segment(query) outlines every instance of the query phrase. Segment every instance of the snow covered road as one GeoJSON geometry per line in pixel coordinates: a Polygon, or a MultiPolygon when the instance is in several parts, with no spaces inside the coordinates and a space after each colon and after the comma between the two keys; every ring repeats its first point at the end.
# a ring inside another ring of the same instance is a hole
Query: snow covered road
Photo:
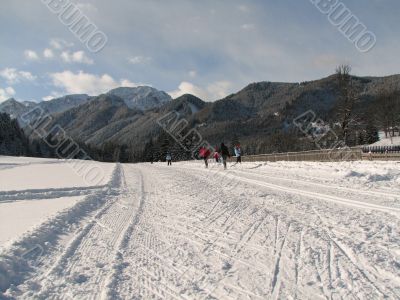
{"type": "MultiPolygon", "coordinates": [[[[0,285],[4,297],[32,299],[271,299],[375,299],[379,298],[398,299],[400,295],[400,170],[398,163],[360,162],[338,164],[320,163],[251,163],[233,166],[226,172],[214,163],[206,170],[201,163],[190,162],[175,164],[171,167],[161,164],[117,165],[108,183],[87,192],[86,196],[45,223],[0,252],[0,285]],[[38,244],[41,251],[32,255],[29,249],[38,244]]],[[[15,198],[15,194],[0,194],[0,211],[2,197],[15,198]]]]}

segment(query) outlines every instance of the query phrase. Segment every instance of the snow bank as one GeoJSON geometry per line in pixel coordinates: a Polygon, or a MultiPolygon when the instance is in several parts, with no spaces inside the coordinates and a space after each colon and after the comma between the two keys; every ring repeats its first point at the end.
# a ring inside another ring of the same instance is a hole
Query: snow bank
{"type": "MultiPolygon", "coordinates": [[[[32,272],[45,256],[57,243],[63,233],[76,230],[76,226],[83,218],[99,208],[107,201],[109,195],[113,194],[113,187],[120,179],[120,167],[115,167],[115,164],[99,164],[106,166],[111,178],[106,186],[99,186],[99,189],[83,198],[58,199],[59,203],[52,203],[54,213],[48,212],[49,218],[43,217],[44,222],[41,224],[29,229],[23,227],[29,223],[21,224],[21,231],[27,231],[6,248],[4,247],[0,249],[0,291],[4,291],[9,288],[20,283],[24,280],[24,276],[32,272]]],[[[33,178],[32,174],[26,175],[31,181],[23,182],[20,177],[13,177],[12,181],[2,174],[4,170],[0,172],[3,176],[1,180],[6,179],[13,187],[17,181],[20,185],[20,189],[33,186],[37,187],[50,186],[48,182],[42,182],[33,178]]],[[[60,184],[62,178],[59,174],[71,174],[65,164],[50,164],[43,168],[39,165],[41,171],[45,171],[47,167],[54,172],[57,179],[50,179],[51,176],[46,173],[43,180],[52,180],[51,182],[60,184]],[[51,168],[55,165],[56,169],[51,168]],[[57,173],[57,167],[60,173],[57,173]]],[[[17,209],[17,204],[7,207],[7,202],[0,203],[0,210],[4,207],[9,210],[10,215],[8,229],[13,228],[18,220],[11,217],[19,214],[13,209],[17,209]]],[[[71,187],[74,184],[82,185],[81,181],[70,175],[68,183],[71,187]]],[[[47,210],[44,200],[31,202],[32,205],[41,205],[42,210],[47,210]]],[[[22,174],[21,169],[26,167],[21,167],[17,172],[11,174],[22,174]]],[[[41,217],[36,214],[33,219],[37,220],[41,217]]],[[[36,206],[35,211],[37,212],[41,209],[36,206]]],[[[33,224],[32,220],[29,224],[33,224]]]]}

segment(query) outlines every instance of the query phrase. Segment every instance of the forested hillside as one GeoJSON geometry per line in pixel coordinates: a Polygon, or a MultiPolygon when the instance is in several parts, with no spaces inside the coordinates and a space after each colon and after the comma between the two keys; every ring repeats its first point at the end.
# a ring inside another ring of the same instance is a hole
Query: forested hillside
{"type": "Polygon", "coordinates": [[[27,155],[29,152],[29,145],[28,141],[18,123],[15,119],[11,119],[9,115],[5,113],[0,113],[0,155],[13,155],[18,156],[27,155]]]}
{"type": "MultiPolygon", "coordinates": [[[[69,136],[88,152],[93,159],[104,161],[154,161],[163,160],[167,151],[171,152],[175,159],[189,159],[193,154],[190,147],[186,147],[183,137],[191,130],[196,130],[204,141],[217,148],[222,141],[233,148],[234,143],[241,143],[245,154],[253,154],[309,150],[323,148],[364,145],[376,142],[378,129],[390,134],[396,132],[400,126],[400,75],[385,77],[359,77],[351,76],[349,66],[341,66],[334,75],[315,81],[299,83],[285,83],[263,82],[250,84],[242,90],[216,102],[205,102],[192,95],[185,95],[173,100],[156,100],[155,95],[165,95],[161,92],[151,88],[149,96],[150,109],[144,109],[147,93],[139,93],[141,108],[131,104],[138,99],[138,92],[147,89],[121,89],[119,93],[109,93],[95,97],[64,111],[53,113],[48,129],[55,126],[63,128],[69,136]],[[158,120],[171,113],[176,114],[178,123],[185,124],[178,134],[166,131],[158,124],[158,120]],[[305,113],[311,114],[313,118],[305,131],[300,129],[295,121],[305,113]],[[330,132],[330,138],[320,139],[330,132]]],[[[55,157],[54,149],[50,149],[35,136],[28,125],[25,129],[31,143],[29,152],[37,156],[55,157]]]]}

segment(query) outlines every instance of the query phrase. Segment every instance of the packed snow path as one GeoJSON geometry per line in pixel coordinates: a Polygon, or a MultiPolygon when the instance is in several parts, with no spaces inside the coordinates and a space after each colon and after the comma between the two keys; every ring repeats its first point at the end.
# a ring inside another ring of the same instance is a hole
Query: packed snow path
{"type": "Polygon", "coordinates": [[[313,178],[308,174],[299,174],[275,165],[271,168],[233,168],[224,172],[220,166],[212,165],[208,170],[196,162],[167,167],[163,164],[118,165],[107,190],[99,190],[96,196],[101,205],[96,205],[76,222],[77,231],[68,234],[68,243],[45,252],[39,264],[30,268],[17,285],[10,287],[6,293],[7,297],[46,299],[375,299],[381,298],[396,299],[400,298],[400,189],[341,183],[323,177],[313,178]]]}

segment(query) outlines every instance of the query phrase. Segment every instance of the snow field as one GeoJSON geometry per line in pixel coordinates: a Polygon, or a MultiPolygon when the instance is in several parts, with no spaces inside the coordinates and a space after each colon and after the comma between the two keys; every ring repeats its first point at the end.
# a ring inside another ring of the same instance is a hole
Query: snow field
{"type": "Polygon", "coordinates": [[[14,239],[17,239],[30,229],[34,228],[53,216],[54,216],[60,211],[72,207],[78,202],[83,200],[84,196],[79,196],[77,197],[64,197],[53,199],[28,200],[12,201],[8,201],[1,204],[0,215],[0,242],[1,248],[6,247],[13,242],[14,239]]]}
{"type": "Polygon", "coordinates": [[[3,168],[0,173],[0,191],[13,191],[47,189],[85,187],[103,185],[108,182],[111,173],[113,169],[113,164],[101,164],[88,161],[59,161],[55,160],[54,162],[18,164],[13,167],[3,168]]]}
{"type": "MultiPolygon", "coordinates": [[[[201,162],[184,162],[168,167],[164,164],[117,165],[109,182],[96,188],[91,187],[82,191],[85,195],[69,207],[62,210],[9,246],[1,249],[0,257],[0,287],[4,297],[28,299],[34,298],[89,299],[328,299],[398,299],[400,295],[400,208],[399,165],[392,162],[376,162],[326,163],[296,162],[231,164],[226,172],[221,166],[213,163],[207,170],[201,162]],[[28,253],[36,244],[42,247],[28,253]]],[[[2,195],[12,200],[15,195],[11,193],[2,195]]],[[[74,193],[67,188],[63,193],[74,193]]],[[[0,201],[0,208],[7,203],[0,201]]]]}

